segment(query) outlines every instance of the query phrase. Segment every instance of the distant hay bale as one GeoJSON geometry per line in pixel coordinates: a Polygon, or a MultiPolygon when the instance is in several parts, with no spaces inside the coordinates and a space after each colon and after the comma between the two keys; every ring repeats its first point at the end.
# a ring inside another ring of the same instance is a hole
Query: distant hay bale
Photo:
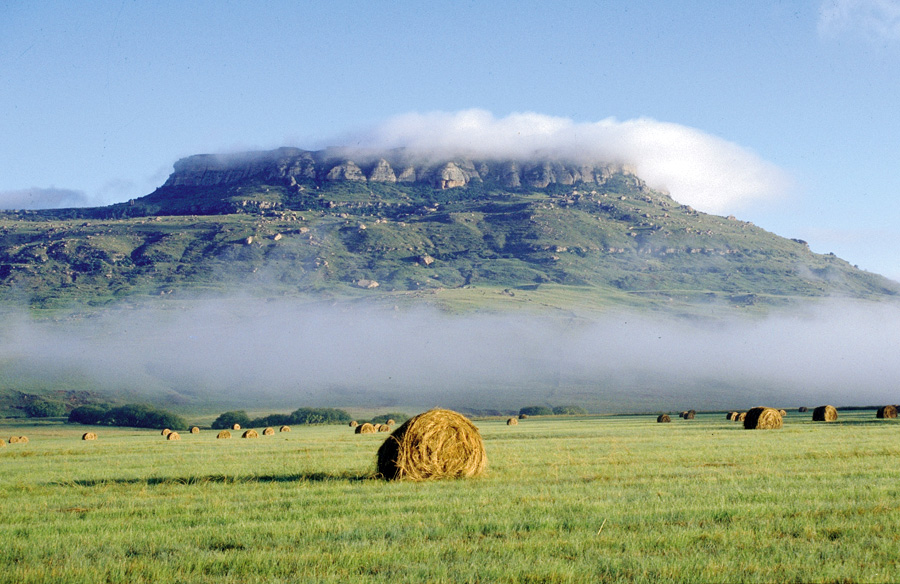
{"type": "Polygon", "coordinates": [[[169,433],[166,437],[166,439],[171,441],[174,440],[180,440],[180,436],[177,431],[176,433],[175,431],[169,433]]]}
{"type": "Polygon", "coordinates": [[[527,419],[528,417],[528,415],[523,413],[524,414],[519,414],[518,418],[521,419],[527,419]]]}
{"type": "Polygon", "coordinates": [[[383,424],[378,427],[378,432],[390,432],[392,429],[390,425],[386,424],[383,424]]]}
{"type": "Polygon", "coordinates": [[[692,409],[688,411],[686,417],[685,415],[685,419],[695,419],[696,412],[697,411],[692,409]]]}
{"type": "Polygon", "coordinates": [[[380,432],[382,427],[382,424],[378,423],[374,423],[373,425],[375,432],[380,432]]]}
{"type": "Polygon", "coordinates": [[[886,405],[879,408],[877,412],[876,417],[882,419],[897,418],[897,410],[896,406],[892,405],[886,405]]]}
{"type": "Polygon", "coordinates": [[[272,427],[268,427],[263,430],[263,435],[269,436],[275,434],[275,430],[272,427]]]}
{"type": "Polygon", "coordinates": [[[282,432],[290,432],[291,430],[291,429],[289,426],[285,425],[282,426],[281,426],[279,431],[282,432]]]}
{"type": "Polygon", "coordinates": [[[671,422],[671,419],[669,415],[665,414],[662,414],[657,417],[657,423],[667,423],[671,422]]]}
{"type": "Polygon", "coordinates": [[[736,421],[744,422],[747,416],[747,414],[746,412],[743,412],[739,413],[737,418],[736,421]]]}
{"type": "Polygon", "coordinates": [[[402,424],[388,437],[378,450],[377,457],[378,474],[386,479],[407,479],[415,481],[450,478],[465,478],[477,476],[483,472],[487,464],[483,441],[477,427],[464,416],[451,410],[433,409],[413,417],[402,424]]]}
{"type": "Polygon", "coordinates": [[[830,405],[816,407],[813,411],[812,421],[818,421],[831,422],[837,420],[837,409],[830,405]]]}
{"type": "Polygon", "coordinates": [[[802,413],[806,413],[808,410],[808,408],[804,406],[802,406],[798,408],[798,412],[802,413]]]}
{"type": "Polygon", "coordinates": [[[4,440],[0,439],[0,447],[4,447],[6,446],[6,442],[4,440]]]}
{"type": "Polygon", "coordinates": [[[232,430],[240,430],[241,428],[240,424],[235,423],[232,427],[232,430]]]}
{"type": "Polygon", "coordinates": [[[688,414],[688,412],[686,411],[682,411],[679,415],[680,418],[686,419],[688,414]]]}
{"type": "Polygon", "coordinates": [[[773,408],[763,407],[754,407],[747,412],[744,421],[744,429],[779,429],[783,427],[783,420],[780,411],[773,408]]]}
{"type": "Polygon", "coordinates": [[[82,440],[85,441],[92,440],[96,440],[97,438],[97,434],[93,432],[87,432],[82,435],[82,440]]]}
{"type": "Polygon", "coordinates": [[[510,417],[507,421],[506,424],[510,426],[514,425],[518,425],[518,419],[514,417],[510,417]]]}
{"type": "Polygon", "coordinates": [[[227,439],[231,438],[231,433],[227,430],[222,430],[217,434],[216,438],[219,439],[227,439]]]}
{"type": "Polygon", "coordinates": [[[15,444],[20,442],[20,440],[18,436],[11,436],[9,439],[9,444],[15,444]]]}
{"type": "Polygon", "coordinates": [[[780,409],[779,412],[780,413],[782,417],[785,417],[787,415],[787,411],[784,409],[780,409]]]}
{"type": "Polygon", "coordinates": [[[9,442],[10,444],[15,443],[24,444],[29,442],[29,439],[25,436],[14,436],[10,438],[9,442]]]}
{"type": "Polygon", "coordinates": [[[349,424],[349,425],[351,428],[355,428],[359,426],[359,424],[356,420],[352,420],[349,424]]]}
{"type": "Polygon", "coordinates": [[[356,434],[372,434],[377,432],[375,426],[367,422],[356,426],[355,431],[356,434]]]}
{"type": "Polygon", "coordinates": [[[201,433],[199,427],[195,426],[194,426],[190,428],[190,433],[195,434],[201,433]]]}
{"type": "Polygon", "coordinates": [[[258,432],[256,430],[252,429],[248,429],[243,433],[241,437],[244,438],[258,438],[259,436],[258,432]]]}
{"type": "Polygon", "coordinates": [[[173,431],[168,428],[164,428],[161,432],[161,435],[165,437],[166,437],[173,431]]]}
{"type": "Polygon", "coordinates": [[[388,419],[386,422],[387,425],[391,426],[395,424],[396,423],[395,420],[391,419],[388,419]]]}
{"type": "Polygon", "coordinates": [[[734,421],[738,418],[739,414],[737,411],[731,411],[726,414],[726,420],[730,421],[734,421]]]}

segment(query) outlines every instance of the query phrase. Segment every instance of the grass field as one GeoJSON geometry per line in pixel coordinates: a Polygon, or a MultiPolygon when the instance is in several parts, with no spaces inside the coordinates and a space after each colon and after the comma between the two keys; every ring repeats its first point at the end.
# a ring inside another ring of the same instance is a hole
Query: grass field
{"type": "Polygon", "coordinates": [[[838,423],[812,423],[809,414],[790,413],[780,431],[746,431],[720,414],[699,414],[695,420],[657,424],[653,415],[530,420],[509,428],[502,420],[479,420],[489,459],[488,473],[474,480],[425,483],[389,483],[371,478],[376,450],[386,435],[357,435],[344,426],[294,427],[292,432],[251,440],[217,440],[211,429],[168,443],[157,431],[99,428],[97,442],[79,440],[86,428],[62,424],[16,425],[0,422],[0,437],[27,434],[30,442],[0,447],[0,582],[208,582],[212,583],[305,582],[895,582],[900,574],[900,421],[875,419],[874,411],[841,412],[838,423]]]}

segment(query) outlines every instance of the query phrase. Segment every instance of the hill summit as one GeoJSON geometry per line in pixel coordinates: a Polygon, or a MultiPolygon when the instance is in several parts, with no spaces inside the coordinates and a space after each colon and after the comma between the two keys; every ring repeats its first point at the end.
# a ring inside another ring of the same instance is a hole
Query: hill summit
{"type": "Polygon", "coordinates": [[[177,161],[167,182],[148,196],[104,208],[0,213],[0,295],[25,300],[37,307],[86,301],[94,303],[138,295],[170,296],[196,291],[286,296],[368,297],[394,303],[414,299],[467,308],[497,303],[589,309],[617,305],[644,307],[765,306],[824,296],[879,298],[900,294],[900,284],[858,269],[831,254],[814,254],[802,240],[781,238],[745,221],[702,213],[648,187],[631,168],[618,164],[537,157],[529,160],[476,160],[464,157],[442,159],[418,157],[407,151],[362,152],[334,149],[319,151],[282,148],[273,151],[193,156],[177,161]]]}

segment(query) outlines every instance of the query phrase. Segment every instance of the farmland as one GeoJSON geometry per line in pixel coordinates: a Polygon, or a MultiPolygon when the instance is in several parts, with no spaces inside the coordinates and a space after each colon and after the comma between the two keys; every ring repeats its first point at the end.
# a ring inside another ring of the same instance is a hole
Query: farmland
{"type": "Polygon", "coordinates": [[[897,420],[876,420],[874,410],[841,412],[837,423],[812,423],[810,415],[792,410],[779,431],[747,431],[717,412],[657,425],[655,415],[530,418],[513,427],[498,419],[477,420],[488,453],[488,471],[477,479],[424,483],[373,480],[375,453],[385,435],[357,435],[345,426],[308,426],[254,440],[217,440],[210,429],[169,443],[155,430],[92,428],[49,422],[27,425],[8,420],[0,423],[0,436],[27,435],[30,442],[0,448],[0,582],[348,582],[603,582],[607,581],[762,582],[888,582],[897,580],[900,515],[896,505],[900,490],[900,427],[897,420]],[[79,437],[86,430],[98,430],[99,440],[84,443],[79,437]]]}

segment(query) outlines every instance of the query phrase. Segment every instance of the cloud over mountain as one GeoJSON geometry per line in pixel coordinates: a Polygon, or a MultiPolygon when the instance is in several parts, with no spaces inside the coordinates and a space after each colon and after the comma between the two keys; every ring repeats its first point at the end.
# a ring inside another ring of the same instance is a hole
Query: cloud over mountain
{"type": "Polygon", "coordinates": [[[572,160],[606,161],[631,165],[653,187],[666,189],[680,202],[714,213],[729,212],[754,201],[775,198],[785,193],[791,181],[784,171],[737,144],[686,126],[644,118],[622,121],[610,118],[590,123],[533,113],[513,113],[501,119],[479,108],[453,112],[410,113],[397,116],[360,133],[344,137],[344,144],[369,149],[407,148],[428,157],[466,156],[502,159],[524,159],[549,156],[572,160]]]}

